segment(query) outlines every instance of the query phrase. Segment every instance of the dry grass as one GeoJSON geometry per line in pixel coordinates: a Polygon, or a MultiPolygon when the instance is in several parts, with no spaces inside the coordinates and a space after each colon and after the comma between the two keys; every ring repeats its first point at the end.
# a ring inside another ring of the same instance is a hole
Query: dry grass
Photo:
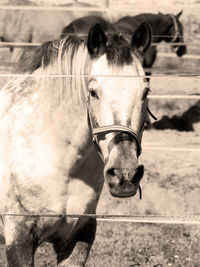
{"type": "MultiPolygon", "coordinates": [[[[199,267],[199,248],[200,244],[199,233],[200,228],[195,226],[173,225],[136,224],[128,223],[99,223],[95,242],[93,246],[86,266],[89,267],[108,267],[113,266],[121,267],[130,266],[154,267],[158,266],[189,267],[199,267]]],[[[51,245],[46,245],[41,247],[36,256],[36,267],[46,266],[51,267],[56,266],[56,262],[51,245]]]]}

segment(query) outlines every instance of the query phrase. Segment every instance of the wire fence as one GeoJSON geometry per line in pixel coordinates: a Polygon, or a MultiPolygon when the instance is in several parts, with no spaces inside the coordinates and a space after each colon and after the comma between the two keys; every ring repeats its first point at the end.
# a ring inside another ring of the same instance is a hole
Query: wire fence
{"type": "MultiPolygon", "coordinates": [[[[145,10],[162,10],[160,9],[166,10],[170,10],[172,9],[171,5],[153,4],[146,4],[148,3],[142,4],[138,4],[136,5],[132,4],[111,5],[109,0],[107,3],[103,5],[93,6],[76,6],[72,5],[60,6],[53,6],[48,5],[43,6],[41,5],[39,6],[33,5],[27,6],[29,5],[0,5],[0,9],[5,10],[26,10],[47,11],[93,11],[106,12],[110,12],[111,10],[117,12],[130,12],[130,7],[132,11],[133,10],[140,10],[138,11],[145,10]]],[[[186,5],[185,3],[184,7],[184,11],[185,13],[190,14],[199,13],[200,9],[200,5],[196,4],[190,4],[186,5]]],[[[176,4],[176,7],[175,5],[176,10],[180,10],[183,8],[183,4],[176,4]]]]}
{"type": "Polygon", "coordinates": [[[200,215],[186,215],[180,216],[158,215],[150,215],[146,216],[142,215],[121,215],[99,214],[41,214],[43,213],[37,214],[26,214],[6,213],[0,213],[0,216],[20,217],[39,218],[41,217],[46,218],[56,218],[63,217],[76,219],[81,218],[95,218],[100,222],[116,222],[123,223],[121,222],[137,223],[141,223],[160,224],[185,224],[196,225],[200,225],[200,215]]]}
{"type": "MultiPolygon", "coordinates": [[[[31,42],[33,43],[27,42],[0,42],[0,48],[30,48],[37,47],[41,46],[42,43],[38,42],[31,42]]],[[[182,43],[153,43],[155,42],[151,43],[151,46],[157,46],[161,48],[163,47],[181,46],[185,45],[188,46],[197,47],[198,45],[198,43],[190,43],[186,42],[182,43]]],[[[173,53],[169,52],[159,52],[158,55],[160,57],[173,57],[171,58],[177,57],[177,55],[173,53]]],[[[200,55],[191,54],[187,54],[183,56],[186,59],[200,59],[200,55]]]]}
{"type": "MultiPolygon", "coordinates": [[[[26,5],[0,5],[0,9],[5,10],[24,10],[47,11],[45,10],[54,11],[83,11],[83,10],[87,11],[96,12],[96,11],[101,12],[119,11],[120,12],[130,12],[130,7],[132,11],[133,10],[145,10],[149,8],[151,9],[156,7],[162,9],[170,8],[171,10],[171,5],[159,5],[137,4],[135,5],[131,4],[127,6],[127,2],[125,5],[113,5],[112,1],[107,0],[103,2],[103,5],[91,6],[76,6],[72,5],[62,6],[46,6],[39,5],[41,6],[33,5],[30,6],[26,5]]],[[[42,44],[39,42],[30,43],[28,42],[0,42],[0,47],[6,47],[10,48],[17,47],[36,47],[42,44]]],[[[188,42],[184,42],[182,43],[176,43],[172,44],[168,43],[160,43],[162,44],[154,43],[150,44],[153,46],[165,47],[175,45],[177,46],[186,45],[189,47],[198,47],[199,44],[195,42],[194,43],[188,42]]],[[[180,9],[184,8],[184,12],[185,14],[189,9],[193,15],[195,11],[200,10],[200,5],[196,4],[190,4],[186,5],[180,5],[180,9]]],[[[166,52],[168,53],[159,53],[159,57],[175,57],[174,53],[166,52]]],[[[188,54],[183,57],[185,58],[196,59],[200,59],[199,55],[188,54]]],[[[171,36],[160,35],[153,35],[153,37],[170,37],[171,36]]],[[[20,32],[20,34],[28,34],[28,32],[20,32]]],[[[43,34],[38,32],[34,32],[34,34],[43,34]]],[[[9,33],[18,34],[12,31],[9,33]]],[[[179,9],[178,5],[175,6],[179,9]]]]}
{"type": "MultiPolygon", "coordinates": [[[[41,45],[43,43],[37,42],[33,43],[27,42],[1,42],[0,45],[0,47],[36,47],[41,45]]],[[[167,47],[176,46],[181,46],[185,45],[190,46],[196,46],[200,44],[196,43],[191,43],[185,42],[175,43],[177,42],[171,43],[157,43],[153,42],[152,44],[151,42],[151,46],[167,47]]],[[[42,34],[40,33],[38,32],[38,34],[42,34]]],[[[168,36],[169,38],[172,36],[168,36]]],[[[24,33],[26,34],[29,32],[24,33]]],[[[37,34],[37,32],[34,33],[37,34]]],[[[8,32],[11,33],[13,32],[8,32]]]]}
{"type": "MultiPolygon", "coordinates": [[[[175,224],[183,224],[200,225],[200,215],[171,216],[165,215],[156,215],[154,216],[150,215],[146,216],[138,215],[135,216],[131,215],[118,215],[96,214],[14,214],[0,213],[0,216],[13,216],[42,217],[67,217],[74,218],[87,217],[91,217],[95,218],[99,221],[106,222],[132,222],[136,223],[175,224]]],[[[130,8],[123,7],[119,7],[111,6],[109,0],[108,0],[104,7],[76,7],[64,6],[60,7],[56,6],[12,6],[0,5],[0,9],[17,10],[37,10],[42,11],[46,10],[55,11],[96,11],[109,12],[112,7],[112,11],[130,11],[130,8]]],[[[181,147],[175,146],[171,147],[167,146],[160,146],[144,145],[144,150],[155,150],[177,152],[191,152],[198,153],[200,152],[200,148],[196,147],[181,147]]],[[[190,95],[183,95],[151,95],[147,98],[154,99],[200,99],[200,95],[196,94],[190,95]]],[[[41,45],[41,43],[9,42],[1,42],[0,47],[35,47],[41,45]]],[[[200,74],[198,75],[198,70],[196,70],[196,74],[189,73],[185,74],[186,73],[182,74],[176,70],[170,70],[171,74],[169,77],[173,76],[178,75],[176,78],[190,77],[191,78],[200,78],[200,74]]],[[[4,74],[0,73],[0,78],[4,78],[29,77],[38,77],[38,75],[30,74],[4,74]]],[[[193,5],[185,5],[185,9],[187,13],[200,12],[200,6],[193,5]]],[[[131,8],[136,10],[141,9],[145,10],[149,8],[158,8],[157,5],[150,5],[146,5],[132,6],[131,8]]],[[[178,43],[172,45],[179,45],[196,46],[200,44],[195,43],[183,42],[185,43],[178,43]]],[[[41,76],[54,78],[59,77],[66,77],[66,75],[39,75],[41,76]]],[[[185,55],[184,58],[189,58],[200,59],[200,55],[185,55]]],[[[176,57],[176,55],[168,53],[159,53],[160,56],[176,57]]],[[[171,6],[159,5],[159,8],[171,9],[171,6]]],[[[153,76],[154,78],[163,76],[157,74],[153,76]]],[[[177,10],[183,6],[176,5],[177,10]]],[[[81,75],[69,75],[76,77],[81,75]]],[[[141,77],[152,77],[147,75],[141,77]]],[[[156,42],[151,45],[158,45],[156,42]]],[[[82,75],[83,78],[89,75],[82,75]]],[[[173,44],[164,44],[170,46],[173,44]]],[[[125,77],[134,77],[128,75],[125,77]]],[[[164,77],[168,77],[165,73],[164,77]]]]}
{"type": "Polygon", "coordinates": [[[171,79],[173,76],[173,78],[176,77],[176,79],[191,78],[199,79],[200,77],[200,75],[192,74],[187,74],[183,72],[183,73],[178,72],[176,76],[174,72],[171,73],[173,74],[167,73],[169,74],[157,73],[152,75],[154,76],[148,75],[117,75],[119,76],[113,75],[104,75],[98,74],[100,75],[84,74],[80,75],[80,74],[56,74],[29,74],[25,73],[23,74],[7,73],[3,73],[5,74],[0,73],[0,78],[16,78],[18,77],[35,78],[33,77],[38,78],[38,77],[42,78],[54,78],[63,77],[61,78],[67,77],[82,78],[91,77],[89,78],[96,77],[103,77],[118,78],[122,77],[131,78],[142,78],[140,79],[147,78],[151,78],[151,77],[155,78],[159,78],[163,77],[171,79]]]}

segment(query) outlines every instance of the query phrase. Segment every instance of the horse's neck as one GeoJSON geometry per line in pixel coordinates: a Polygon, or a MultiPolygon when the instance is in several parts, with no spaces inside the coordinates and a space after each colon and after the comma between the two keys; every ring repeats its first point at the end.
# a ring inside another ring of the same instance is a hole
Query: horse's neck
{"type": "MultiPolygon", "coordinates": [[[[72,97],[68,91],[65,96],[65,92],[68,88],[68,83],[60,84],[58,80],[56,81],[57,78],[47,78],[48,79],[40,78],[43,80],[38,80],[40,86],[39,101],[40,105],[39,109],[43,115],[42,121],[48,121],[56,139],[65,144],[65,148],[67,153],[72,157],[74,156],[74,160],[79,157],[84,157],[88,152],[91,148],[92,143],[91,134],[88,125],[86,104],[82,103],[81,99],[76,99],[76,97],[72,97]],[[60,85],[61,87],[65,86],[65,90],[60,90],[60,85]]],[[[38,73],[41,74],[40,71],[36,71],[34,74],[38,73]]]]}
{"type": "Polygon", "coordinates": [[[54,131],[56,135],[61,144],[64,144],[66,168],[66,174],[70,170],[72,173],[72,166],[76,166],[82,164],[90,152],[92,147],[93,147],[91,135],[88,125],[87,116],[87,112],[77,107],[71,103],[66,103],[66,104],[58,106],[52,113],[51,116],[52,124],[54,124],[54,131]]]}
{"type": "Polygon", "coordinates": [[[65,141],[65,145],[77,152],[78,156],[84,156],[90,148],[91,144],[92,144],[90,131],[88,126],[87,115],[86,109],[84,110],[75,102],[69,100],[62,102],[58,105],[53,107],[55,108],[49,112],[53,125],[54,123],[55,131],[60,138],[65,141]]]}
{"type": "MultiPolygon", "coordinates": [[[[170,26],[170,20],[167,16],[160,14],[159,15],[155,15],[149,18],[149,20],[148,20],[151,25],[153,33],[153,35],[165,35],[166,31],[170,26]]],[[[153,37],[153,42],[160,42],[164,39],[161,37],[153,37]]]]}

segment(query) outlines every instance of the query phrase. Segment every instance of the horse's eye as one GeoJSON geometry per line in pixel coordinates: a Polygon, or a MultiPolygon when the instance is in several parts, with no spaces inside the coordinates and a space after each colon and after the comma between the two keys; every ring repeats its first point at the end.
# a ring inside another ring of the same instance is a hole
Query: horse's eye
{"type": "Polygon", "coordinates": [[[97,93],[94,89],[90,89],[90,93],[91,97],[98,99],[99,99],[99,97],[97,93]]]}
{"type": "Polygon", "coordinates": [[[146,90],[145,91],[143,95],[142,100],[145,100],[147,97],[150,90],[150,88],[148,87],[144,89],[146,90]]]}

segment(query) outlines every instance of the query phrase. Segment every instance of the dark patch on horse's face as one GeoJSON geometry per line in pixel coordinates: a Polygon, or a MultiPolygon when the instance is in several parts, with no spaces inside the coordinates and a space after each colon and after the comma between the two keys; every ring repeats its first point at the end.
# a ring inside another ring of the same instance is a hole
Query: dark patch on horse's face
{"type": "Polygon", "coordinates": [[[146,51],[150,45],[152,37],[152,32],[151,28],[149,24],[143,21],[133,34],[130,41],[130,35],[128,41],[128,38],[124,37],[119,33],[108,33],[107,36],[101,28],[99,24],[94,25],[89,31],[87,44],[89,53],[92,58],[97,58],[105,54],[107,58],[108,64],[116,65],[120,66],[125,65],[130,65],[133,61],[132,53],[135,53],[137,57],[138,57],[146,51]]]}
{"type": "Polygon", "coordinates": [[[89,32],[88,36],[87,45],[90,56],[94,59],[99,57],[105,54],[107,58],[108,64],[116,65],[120,65],[131,64],[133,60],[131,53],[131,48],[130,41],[126,40],[121,34],[117,33],[109,33],[106,35],[99,24],[94,24],[96,25],[92,26],[89,32]]]}
{"type": "Polygon", "coordinates": [[[123,38],[122,35],[118,34],[112,34],[114,35],[109,34],[107,37],[106,50],[106,54],[108,61],[109,64],[122,65],[127,64],[131,64],[133,60],[131,53],[131,49],[129,44],[128,41],[123,38]]]}

